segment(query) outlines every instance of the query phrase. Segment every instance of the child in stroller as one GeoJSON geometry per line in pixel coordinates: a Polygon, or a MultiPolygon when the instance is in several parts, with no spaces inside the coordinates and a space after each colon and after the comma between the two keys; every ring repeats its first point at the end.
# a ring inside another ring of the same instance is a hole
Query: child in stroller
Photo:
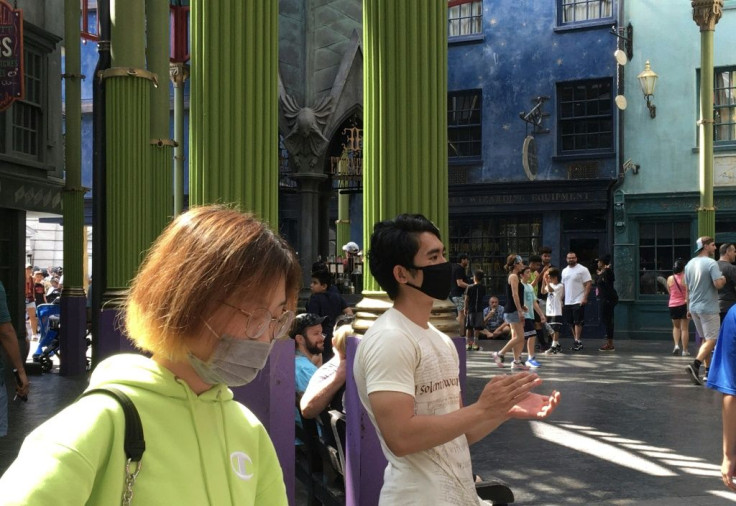
{"type": "Polygon", "coordinates": [[[40,337],[38,346],[32,357],[33,361],[41,364],[41,368],[43,372],[49,372],[53,366],[52,357],[58,353],[59,347],[60,319],[60,308],[59,299],[56,299],[55,303],[38,305],[36,309],[40,332],[40,337]]]}

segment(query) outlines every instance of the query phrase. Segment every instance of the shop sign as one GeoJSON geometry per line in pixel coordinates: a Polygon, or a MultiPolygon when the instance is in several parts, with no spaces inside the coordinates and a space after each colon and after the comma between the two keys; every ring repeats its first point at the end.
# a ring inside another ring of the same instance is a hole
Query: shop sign
{"type": "Polygon", "coordinates": [[[23,65],[24,61],[23,40],[23,29],[22,10],[14,8],[4,0],[0,0],[0,111],[6,110],[16,100],[24,98],[24,76],[23,65]]]}

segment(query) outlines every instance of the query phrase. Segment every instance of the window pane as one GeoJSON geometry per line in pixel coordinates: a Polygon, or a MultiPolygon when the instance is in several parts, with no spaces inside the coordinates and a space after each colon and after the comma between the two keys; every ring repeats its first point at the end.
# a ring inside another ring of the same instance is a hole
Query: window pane
{"type": "Polygon", "coordinates": [[[565,154],[584,151],[611,151],[613,147],[613,121],[611,99],[611,79],[559,84],[557,94],[559,98],[558,107],[558,131],[560,136],[558,145],[561,153],[565,154]]]}
{"type": "Polygon", "coordinates": [[[715,70],[714,89],[714,141],[724,143],[736,141],[736,84],[734,81],[736,78],[736,69],[730,68],[719,68],[715,70]]]}
{"type": "Polygon", "coordinates": [[[561,0],[561,5],[562,23],[571,23],[610,17],[612,16],[612,0],[561,0]]]}
{"type": "Polygon", "coordinates": [[[496,219],[465,217],[451,220],[449,228],[450,234],[449,246],[451,259],[455,260],[458,254],[466,252],[469,256],[471,270],[482,269],[484,273],[484,283],[487,289],[487,294],[500,296],[503,305],[504,301],[507,273],[503,270],[508,253],[517,253],[526,258],[531,254],[537,254],[540,246],[542,233],[541,216],[521,217],[509,219],[500,218],[496,219]]]}
{"type": "Polygon", "coordinates": [[[448,37],[474,34],[481,33],[482,29],[482,0],[448,0],[448,37]]]}
{"type": "Polygon", "coordinates": [[[639,254],[640,274],[639,285],[641,294],[666,294],[666,279],[672,272],[672,267],[676,258],[689,258],[690,242],[689,232],[690,224],[686,221],[673,222],[639,223],[639,254]]]}
{"type": "Polygon", "coordinates": [[[448,158],[480,157],[482,152],[482,130],[481,123],[482,119],[481,104],[482,103],[480,90],[467,91],[450,93],[448,97],[448,158]]]}

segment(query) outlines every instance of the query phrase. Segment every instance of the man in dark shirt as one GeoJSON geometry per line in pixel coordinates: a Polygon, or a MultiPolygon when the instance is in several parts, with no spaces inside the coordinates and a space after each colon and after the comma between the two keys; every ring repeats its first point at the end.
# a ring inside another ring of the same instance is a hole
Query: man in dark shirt
{"type": "Polygon", "coordinates": [[[733,264],[736,260],[736,246],[731,243],[723,243],[719,249],[720,257],[717,263],[723,275],[726,279],[725,285],[718,290],[719,310],[721,323],[725,316],[733,305],[736,304],[736,268],[733,264]]]}
{"type": "Polygon", "coordinates": [[[614,308],[618,301],[618,295],[614,287],[615,276],[610,266],[611,260],[611,256],[607,254],[597,259],[598,268],[596,282],[596,294],[599,301],[599,309],[601,321],[604,325],[606,334],[607,341],[599,348],[599,351],[614,351],[615,349],[613,342],[614,326],[614,308]]]}
{"type": "Polygon", "coordinates": [[[467,254],[460,254],[458,257],[458,263],[453,265],[452,276],[452,280],[450,294],[450,300],[455,304],[457,312],[457,320],[460,326],[461,335],[465,336],[465,322],[466,314],[464,304],[464,296],[466,290],[472,283],[466,273],[469,262],[467,254]]]}
{"type": "Polygon", "coordinates": [[[335,323],[338,316],[342,314],[347,314],[352,315],[352,310],[340,294],[330,290],[331,279],[328,271],[324,270],[320,270],[312,273],[312,277],[310,285],[310,289],[312,293],[306,305],[306,311],[317,315],[327,317],[321,322],[324,336],[324,349],[322,353],[324,364],[333,357],[332,344],[332,336],[335,323]]]}

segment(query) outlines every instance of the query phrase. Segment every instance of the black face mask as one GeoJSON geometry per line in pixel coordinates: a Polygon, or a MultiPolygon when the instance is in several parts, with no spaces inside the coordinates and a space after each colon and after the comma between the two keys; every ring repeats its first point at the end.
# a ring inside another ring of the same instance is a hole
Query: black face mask
{"type": "Polygon", "coordinates": [[[422,286],[420,287],[408,282],[407,285],[422,292],[431,297],[440,300],[444,300],[448,297],[451,287],[452,266],[450,262],[443,263],[420,267],[416,266],[411,266],[412,269],[422,270],[424,275],[423,279],[422,286]]]}

